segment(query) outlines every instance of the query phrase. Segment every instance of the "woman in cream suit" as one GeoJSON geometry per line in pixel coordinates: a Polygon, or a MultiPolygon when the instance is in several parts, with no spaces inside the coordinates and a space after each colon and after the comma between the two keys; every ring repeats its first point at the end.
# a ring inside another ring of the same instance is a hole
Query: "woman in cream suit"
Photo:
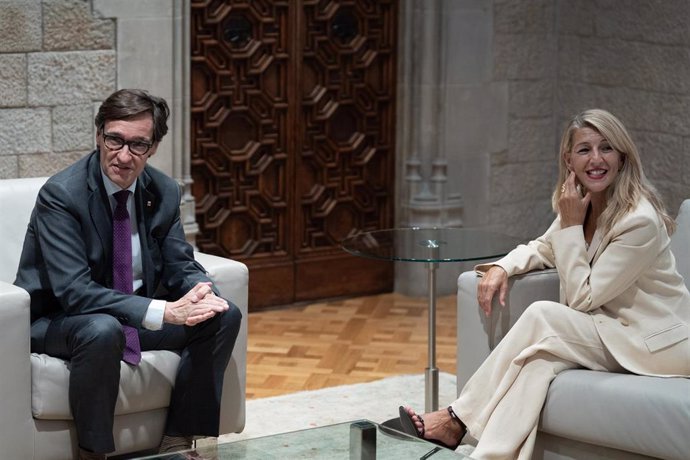
{"type": "Polygon", "coordinates": [[[471,457],[478,459],[529,459],[532,453],[539,417],[550,382],[562,370],[581,367],[602,371],[619,371],[656,376],[690,376],[690,295],[676,268],[669,244],[674,225],[652,185],[645,178],[637,149],[621,122],[607,111],[595,109],[578,114],[568,126],[561,141],[559,181],[551,199],[557,217],[545,234],[526,245],[520,245],[496,263],[476,266],[476,270],[483,277],[478,287],[478,301],[485,314],[490,315],[492,300],[498,294],[499,303],[505,304],[508,277],[537,269],[557,267],[560,280],[560,302],[540,301],[531,305],[468,382],[457,399],[448,408],[420,416],[410,408],[400,408],[401,425],[409,433],[455,449],[467,432],[480,441],[471,457]]]}

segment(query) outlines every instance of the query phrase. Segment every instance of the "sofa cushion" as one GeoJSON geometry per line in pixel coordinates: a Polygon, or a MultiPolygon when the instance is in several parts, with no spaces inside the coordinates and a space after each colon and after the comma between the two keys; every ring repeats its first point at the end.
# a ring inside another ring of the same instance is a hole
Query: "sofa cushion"
{"type": "MultiPolygon", "coordinates": [[[[168,407],[172,388],[174,383],[180,357],[175,352],[164,350],[142,351],[142,360],[137,367],[122,363],[118,398],[115,410],[116,415],[127,414],[168,407]]],[[[43,354],[31,353],[32,417],[42,419],[63,420],[72,418],[68,401],[69,362],[43,354]]]]}
{"type": "Polygon", "coordinates": [[[666,459],[686,459],[690,448],[689,416],[690,412],[690,379],[678,378],[661,378],[583,370],[568,370],[558,375],[551,384],[541,416],[540,431],[588,443],[605,446],[666,459]]]}

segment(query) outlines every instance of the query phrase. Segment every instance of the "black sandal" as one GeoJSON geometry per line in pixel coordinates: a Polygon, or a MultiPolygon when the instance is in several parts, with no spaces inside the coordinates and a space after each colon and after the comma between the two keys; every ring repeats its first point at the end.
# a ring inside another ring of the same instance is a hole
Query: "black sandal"
{"type": "Polygon", "coordinates": [[[422,425],[421,433],[417,428],[415,422],[403,406],[399,406],[399,412],[400,424],[404,433],[424,440],[454,451],[461,445],[461,442],[466,433],[466,427],[455,413],[452,407],[448,406],[447,410],[448,410],[450,417],[460,425],[462,432],[458,442],[454,446],[446,444],[439,440],[435,439],[430,439],[424,438],[425,431],[423,418],[419,415],[417,416],[422,425]]]}

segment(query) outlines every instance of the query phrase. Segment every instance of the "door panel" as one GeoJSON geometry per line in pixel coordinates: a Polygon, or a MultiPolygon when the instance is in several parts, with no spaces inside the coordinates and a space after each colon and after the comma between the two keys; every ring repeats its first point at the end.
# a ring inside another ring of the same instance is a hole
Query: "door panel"
{"type": "Polygon", "coordinates": [[[201,250],[246,262],[250,269],[250,309],[325,297],[380,292],[392,289],[393,264],[356,258],[345,253],[339,248],[339,240],[358,231],[391,227],[394,214],[394,146],[396,2],[392,1],[192,1],[192,61],[192,177],[200,231],[196,241],[201,250]]]}

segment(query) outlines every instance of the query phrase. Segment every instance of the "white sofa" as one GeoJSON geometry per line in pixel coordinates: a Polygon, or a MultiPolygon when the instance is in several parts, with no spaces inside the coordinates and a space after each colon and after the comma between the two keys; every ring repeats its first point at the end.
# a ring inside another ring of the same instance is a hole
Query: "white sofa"
{"type": "MultiPolygon", "coordinates": [[[[50,459],[63,460],[77,457],[77,441],[68,403],[69,362],[42,354],[30,353],[30,323],[29,296],[26,291],[13,285],[27,225],[38,191],[47,178],[0,180],[0,322],[0,457],[10,459],[50,459]]],[[[171,391],[179,359],[178,354],[168,351],[149,351],[143,353],[141,364],[135,368],[123,364],[114,427],[116,455],[156,448],[162,434],[171,391]]],[[[245,418],[248,270],[243,263],[197,252],[195,256],[211,275],[223,296],[239,306],[244,319],[225,377],[222,400],[220,433],[240,432],[244,427],[245,418]]]]}
{"type": "MultiPolygon", "coordinates": [[[[565,371],[557,376],[551,384],[542,413],[533,459],[555,460],[572,459],[639,459],[658,458],[684,460],[690,459],[690,379],[678,378],[654,378],[628,374],[606,373],[580,369],[565,371]]],[[[533,271],[510,279],[510,287],[505,309],[495,303],[493,315],[487,319],[481,311],[476,300],[477,275],[473,272],[465,272],[458,278],[457,331],[457,387],[459,393],[469,378],[507,332],[527,306],[538,300],[559,300],[559,282],[556,270],[533,271]]],[[[677,217],[678,228],[672,238],[672,247],[679,270],[686,280],[686,285],[690,279],[690,200],[685,200],[677,217]]]]}

